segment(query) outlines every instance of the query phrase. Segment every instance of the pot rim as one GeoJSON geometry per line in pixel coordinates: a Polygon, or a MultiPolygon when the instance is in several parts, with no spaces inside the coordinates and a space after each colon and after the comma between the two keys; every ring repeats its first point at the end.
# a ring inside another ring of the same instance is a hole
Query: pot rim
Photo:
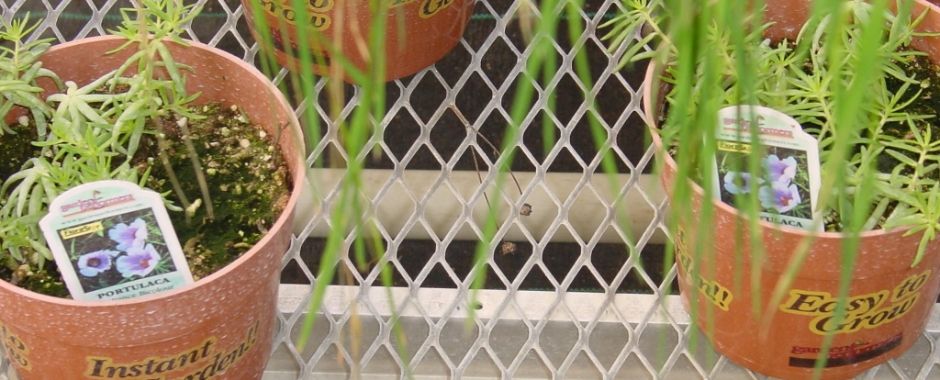
{"type": "MultiPolygon", "coordinates": [[[[663,143],[659,134],[660,127],[657,123],[658,111],[657,107],[661,104],[659,97],[655,100],[653,89],[659,88],[660,80],[659,74],[661,71],[659,62],[654,59],[649,62],[643,81],[647,84],[643,90],[643,116],[657,151],[662,158],[663,163],[671,170],[676,171],[677,165],[672,156],[663,149],[663,143]]],[[[782,234],[795,236],[799,238],[828,239],[839,240],[845,238],[845,234],[841,232],[823,232],[809,231],[792,227],[776,224],[762,220],[758,220],[759,226],[765,230],[772,230],[782,234]]],[[[882,229],[864,231],[859,234],[859,238],[864,239],[880,238],[897,235],[904,235],[908,233],[909,228],[898,227],[890,230],[882,229]]],[[[734,207],[716,199],[711,199],[714,207],[728,213],[734,217],[747,220],[747,216],[742,214],[734,207]]],[[[940,13],[940,6],[921,0],[915,0],[919,6],[926,7],[931,12],[940,13]]],[[[689,178],[694,193],[704,199],[704,189],[697,183],[689,178]]]]}
{"type": "MultiPolygon", "coordinates": [[[[189,285],[166,292],[127,300],[89,301],[79,301],[69,298],[62,298],[34,292],[0,279],[0,290],[44,303],[69,307],[110,308],[143,304],[170,298],[196,290],[216,281],[261,252],[261,247],[269,244],[274,235],[273,231],[290,228],[287,224],[299,199],[306,180],[305,162],[301,155],[291,158],[285,156],[285,160],[294,160],[297,170],[290,170],[291,166],[287,164],[293,179],[291,194],[284,209],[266,234],[249,250],[221,269],[189,285]]],[[[285,111],[289,118],[290,128],[293,132],[295,141],[302,142],[302,132],[292,108],[282,93],[259,71],[253,66],[227,52],[200,42],[185,39],[187,49],[198,49],[218,56],[240,67],[250,77],[264,84],[275,96],[275,100],[285,111]]],[[[49,52],[105,41],[126,41],[122,36],[101,36],[89,37],[54,45],[49,52]]],[[[303,151],[303,147],[298,145],[299,151],[303,151]]],[[[283,156],[283,149],[278,149],[283,156]]]]}

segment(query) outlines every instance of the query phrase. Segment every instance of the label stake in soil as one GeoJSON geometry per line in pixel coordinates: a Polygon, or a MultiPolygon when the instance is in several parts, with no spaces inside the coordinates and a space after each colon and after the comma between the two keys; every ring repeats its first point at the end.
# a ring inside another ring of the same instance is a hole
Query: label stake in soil
{"type": "Polygon", "coordinates": [[[87,183],[68,190],[53,201],[48,215],[41,220],[40,225],[65,282],[74,299],[87,301],[118,300],[165,292],[182,287],[193,282],[189,267],[160,195],[129,182],[109,180],[87,183]]]}

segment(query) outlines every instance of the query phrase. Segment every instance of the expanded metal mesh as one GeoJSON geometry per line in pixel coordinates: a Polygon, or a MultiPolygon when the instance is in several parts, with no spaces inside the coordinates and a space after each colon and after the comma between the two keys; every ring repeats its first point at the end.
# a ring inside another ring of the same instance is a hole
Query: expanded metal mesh
{"type": "MultiPolygon", "coordinates": [[[[640,115],[641,67],[617,71],[614,55],[606,53],[597,27],[620,9],[618,0],[590,0],[578,15],[588,30],[570,41],[565,26],[554,45],[559,70],[539,78],[526,78],[520,65],[531,54],[519,28],[520,8],[539,14],[526,0],[479,0],[464,40],[436,66],[388,85],[388,106],[381,133],[371,140],[363,194],[369,198],[368,217],[375,217],[385,248],[371,264],[386,263],[393,269],[396,287],[384,290],[375,265],[359,267],[349,255],[341,257],[339,283],[332,287],[318,317],[312,344],[300,352],[293,343],[306,315],[323,236],[329,228],[328,212],[336,201],[342,169],[314,169],[310,172],[318,189],[296,229],[295,243],[286,257],[279,303],[281,326],[266,379],[412,376],[416,378],[760,378],[716,355],[691,327],[675,296],[665,293],[675,281],[675,268],[662,268],[663,214],[666,205],[656,179],[648,174],[653,158],[640,115]],[[499,193],[493,190],[495,153],[508,118],[514,91],[518,84],[534,86],[538,95],[527,115],[510,185],[499,193]],[[488,281],[475,307],[478,319],[467,321],[471,261],[489,202],[502,202],[503,222],[487,261],[488,281]],[[586,120],[593,115],[606,131],[603,144],[612,147],[620,174],[605,176],[586,120]],[[593,76],[591,86],[580,80],[573,69],[573,54],[587,51],[593,76]],[[543,128],[552,130],[558,141],[547,145],[541,140],[543,128]],[[593,112],[581,94],[586,90],[599,101],[593,112]]],[[[3,21],[29,14],[43,22],[34,34],[63,41],[103,34],[119,22],[119,8],[132,4],[126,0],[1,0],[3,21]]],[[[216,45],[254,63],[257,53],[239,3],[233,0],[199,0],[206,10],[188,29],[191,38],[216,45]]],[[[863,378],[940,379],[940,326],[935,315],[924,336],[906,356],[868,372],[863,378]]],[[[309,163],[325,162],[335,168],[348,158],[339,143],[337,125],[326,121],[324,139],[310,151],[309,163]]],[[[350,86],[343,115],[348,115],[358,102],[356,89],[350,86]]],[[[327,121],[325,99],[316,112],[327,121]]],[[[0,361],[0,380],[10,369],[0,361]]],[[[283,71],[274,80],[285,80],[283,71]]]]}

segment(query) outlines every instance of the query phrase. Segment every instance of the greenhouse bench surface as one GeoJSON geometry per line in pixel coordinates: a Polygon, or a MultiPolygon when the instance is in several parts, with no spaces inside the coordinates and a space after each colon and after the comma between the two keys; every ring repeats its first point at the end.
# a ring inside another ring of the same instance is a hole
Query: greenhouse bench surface
{"type": "MultiPolygon", "coordinates": [[[[601,363],[614,362],[617,369],[607,372],[590,361],[575,361],[565,368],[550,368],[541,360],[527,359],[511,371],[493,361],[474,361],[454,371],[438,356],[426,358],[412,375],[416,379],[460,378],[465,379],[545,379],[549,378],[568,379],[770,379],[742,368],[715,353],[701,335],[689,327],[689,316],[683,311],[678,296],[668,296],[657,306],[656,296],[625,294],[616,296],[617,309],[628,317],[628,323],[642,331],[642,336],[628,341],[618,339],[616,318],[603,318],[595,326],[590,345],[601,363]],[[644,310],[659,309],[648,316],[644,310]],[[660,351],[658,345],[669,347],[660,351]],[[624,354],[634,353],[623,360],[624,354]]],[[[347,379],[353,372],[365,379],[396,379],[402,377],[400,366],[387,355],[375,355],[365,367],[353,369],[339,364],[333,352],[323,358],[319,366],[303,376],[299,376],[294,353],[287,350],[275,350],[265,375],[264,380],[297,379],[347,379]]],[[[912,348],[901,356],[864,373],[857,379],[940,379],[940,303],[933,310],[924,334],[912,348]]],[[[513,356],[528,338],[526,324],[519,319],[503,317],[500,322],[507,326],[498,337],[490,334],[490,349],[496,357],[513,356]]],[[[578,340],[578,334],[569,330],[564,316],[557,319],[552,318],[541,334],[552,338],[542,338],[546,356],[566,355],[565,340],[578,340]]],[[[455,323],[429,339],[437,340],[443,350],[461,351],[467,348],[464,322],[461,315],[453,315],[455,323]]],[[[601,307],[606,297],[602,294],[584,294],[579,306],[571,311],[587,323],[594,310],[601,307]]],[[[525,308],[527,314],[536,315],[548,312],[545,306],[553,295],[543,292],[522,292],[527,301],[525,308]]],[[[280,304],[283,311],[293,311],[306,289],[296,286],[282,286],[280,304]]],[[[330,292],[326,302],[329,312],[339,315],[353,289],[337,287],[330,292]]],[[[401,314],[403,327],[410,338],[414,332],[427,334],[420,329],[425,320],[412,309],[401,314]]],[[[506,297],[500,292],[484,292],[480,297],[481,309],[479,317],[486,320],[486,305],[499,302],[506,297]]],[[[441,318],[441,309],[433,301],[422,306],[432,318],[441,318]]],[[[456,295],[451,289],[426,289],[435,298],[456,295]]],[[[381,304],[387,300],[383,290],[375,289],[370,295],[381,304]]],[[[385,319],[390,316],[388,307],[377,310],[385,319]]],[[[328,336],[328,331],[320,331],[315,336],[328,336]]],[[[376,331],[370,331],[364,339],[375,336],[376,331]]],[[[403,295],[404,289],[392,296],[397,298],[403,295]]]]}
{"type": "MultiPolygon", "coordinates": [[[[644,331],[641,337],[627,341],[618,338],[618,322],[613,318],[604,318],[593,327],[598,336],[591,343],[596,361],[615,361],[617,370],[605,373],[590,361],[575,361],[563,368],[549,368],[541,360],[525,360],[511,372],[492,361],[473,361],[453,371],[439,355],[428,356],[418,365],[413,375],[414,379],[460,378],[465,379],[540,379],[553,378],[576,379],[684,379],[703,378],[719,380],[730,379],[763,379],[767,378],[741,368],[714,353],[697,332],[693,334],[677,296],[667,296],[653,315],[644,315],[643,310],[655,307],[656,299],[652,296],[624,294],[616,296],[620,312],[635,315],[626,322],[644,331]],[[632,354],[625,358],[610,358],[610,351],[622,356],[621,350],[632,354]],[[657,346],[665,343],[674,349],[659,350],[657,346]],[[693,335],[700,340],[692,342],[693,335]]],[[[326,354],[311,371],[300,374],[296,351],[292,345],[278,345],[273,352],[263,379],[268,380],[307,379],[348,379],[353,372],[365,379],[397,379],[402,377],[401,366],[388,355],[373,354],[363,368],[351,368],[338,363],[335,350],[326,354]]],[[[935,306],[923,336],[911,349],[900,357],[870,370],[857,379],[940,379],[940,306],[935,306]]],[[[528,330],[521,319],[503,317],[499,322],[507,328],[498,337],[490,334],[490,349],[496,357],[516,355],[512,351],[526,343],[528,330]]],[[[579,339],[564,317],[550,320],[542,333],[552,338],[543,340],[545,356],[566,355],[563,342],[579,339]]],[[[437,341],[442,349],[466,350],[467,346],[463,315],[453,315],[452,324],[430,339],[437,341]]],[[[279,306],[283,318],[289,318],[308,289],[295,285],[282,285],[279,306]]],[[[332,288],[327,297],[326,308],[332,314],[339,316],[354,289],[340,286],[332,288]]],[[[416,334],[426,334],[425,320],[414,310],[401,313],[401,325],[410,337],[423,338],[416,334]]],[[[525,292],[524,297],[528,300],[527,313],[535,314],[547,312],[544,306],[552,294],[543,292],[525,292]]],[[[599,307],[605,297],[601,294],[585,294],[578,308],[572,310],[577,316],[589,316],[593,307],[599,307]]],[[[486,305],[506,297],[500,292],[484,292],[480,297],[480,303],[486,305]]],[[[439,319],[443,314],[440,306],[430,302],[423,306],[430,318],[439,319]]],[[[0,380],[17,380],[4,361],[0,366],[0,380]]],[[[437,297],[456,296],[452,289],[425,289],[437,297]]],[[[370,296],[380,304],[386,300],[384,290],[375,289],[370,296]]],[[[375,339],[377,330],[364,327],[362,339],[375,339]]],[[[345,333],[325,331],[321,326],[314,336],[323,337],[345,333]]],[[[385,307],[377,310],[379,317],[387,319],[390,311],[385,307]]],[[[365,326],[375,316],[362,314],[365,326]]],[[[486,306],[480,311],[480,318],[487,321],[486,306]]]]}
{"type": "MultiPolygon", "coordinates": [[[[384,289],[377,270],[360,272],[350,254],[340,258],[345,278],[330,288],[307,347],[299,352],[295,343],[306,316],[324,237],[330,232],[329,211],[335,206],[342,169],[310,168],[309,177],[318,179],[320,213],[309,204],[300,210],[291,249],[285,254],[279,298],[279,330],[264,379],[437,378],[470,379],[761,379],[713,352],[700,333],[692,328],[676,293],[676,267],[663,267],[662,257],[670,235],[663,221],[668,206],[657,176],[653,175],[654,149],[650,146],[641,106],[645,65],[617,69],[622,49],[609,53],[598,27],[624,9],[619,0],[587,0],[577,14],[587,31],[574,39],[560,38],[553,45],[558,71],[534,86],[540,95],[524,119],[529,131],[523,134],[512,168],[516,184],[496,194],[492,169],[499,156],[489,146],[500,146],[517,84],[525,82],[520,63],[532,54],[519,26],[519,12],[528,0],[478,0],[462,42],[435,66],[388,84],[384,136],[369,141],[367,149],[378,153],[367,161],[362,191],[378,224],[396,286],[384,289]],[[487,262],[487,281],[474,306],[477,319],[468,323],[469,265],[490,199],[514,211],[496,237],[502,244],[487,262]],[[607,134],[618,173],[609,178],[603,172],[586,119],[593,114],[607,134]],[[577,51],[587,52],[592,79],[590,85],[580,80],[572,61],[577,51]],[[546,149],[539,133],[546,125],[559,139],[546,149]],[[598,100],[596,110],[583,98],[584,89],[598,100]],[[395,314],[405,340],[395,333],[395,314]],[[610,190],[609,179],[615,179],[618,189],[610,190]]],[[[41,22],[33,37],[46,37],[61,42],[103,34],[120,22],[120,8],[131,5],[130,0],[2,0],[0,6],[4,22],[27,15],[41,22]]],[[[198,0],[205,10],[187,29],[188,37],[218,47],[252,63],[258,62],[258,46],[252,38],[240,0],[198,0]]],[[[860,376],[864,379],[940,379],[940,307],[935,306],[925,333],[909,352],[860,376]]],[[[309,149],[308,166],[348,157],[339,148],[339,123],[332,122],[322,101],[315,114],[322,122],[322,139],[309,149]]],[[[354,109],[360,92],[348,85],[343,110],[354,109]]],[[[8,363],[1,362],[0,380],[15,380],[8,363]]],[[[325,100],[325,80],[316,83],[317,99],[325,100]]],[[[280,84],[290,76],[285,69],[270,76],[280,84]]]]}

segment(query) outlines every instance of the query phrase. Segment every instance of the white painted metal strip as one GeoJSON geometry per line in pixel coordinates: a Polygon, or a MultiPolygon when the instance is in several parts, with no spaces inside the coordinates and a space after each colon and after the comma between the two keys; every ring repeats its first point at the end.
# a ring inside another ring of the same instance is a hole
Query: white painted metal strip
{"type": "MultiPolygon", "coordinates": [[[[364,170],[362,177],[362,193],[368,199],[374,199],[379,190],[385,190],[381,202],[376,203],[376,217],[391,236],[400,235],[406,221],[417,210],[416,201],[424,204],[421,216],[439,237],[447,234],[466,207],[471,207],[475,219],[483,221],[488,211],[485,202],[465,206],[465,202],[481,185],[477,173],[473,171],[446,172],[422,170],[407,170],[399,174],[400,178],[392,179],[395,174],[393,170],[364,170]],[[450,187],[438,184],[442,175],[460,194],[454,194],[450,187]]],[[[541,241],[559,216],[557,201],[564,203],[567,197],[575,197],[570,209],[578,211],[568,213],[564,219],[580,237],[590,237],[600,228],[614,200],[607,176],[580,173],[545,173],[539,185],[522,201],[533,206],[533,212],[520,220],[535,239],[541,241]],[[589,182],[594,191],[574,191],[584,181],[589,182]]],[[[664,195],[658,176],[642,174],[636,180],[636,185],[627,191],[618,206],[629,213],[628,227],[633,236],[641,236],[655,219],[655,211],[643,195],[657,205],[662,202],[664,195]]],[[[316,178],[317,192],[327,193],[334,191],[345,172],[343,169],[309,169],[308,178],[316,178]]],[[[295,231],[301,232],[318,207],[310,202],[321,197],[310,196],[298,204],[295,231]]],[[[550,237],[553,242],[576,242],[575,238],[564,228],[550,237]]],[[[516,179],[524,186],[532,182],[537,174],[529,172],[514,172],[516,179]]],[[[409,239],[429,239],[428,231],[421,228],[405,231],[409,239]]],[[[463,228],[454,236],[458,240],[477,240],[478,236],[469,228],[463,228]]],[[[614,231],[607,231],[598,241],[606,243],[625,243],[614,231]]],[[[510,240],[526,240],[525,236],[516,229],[511,229],[505,237],[510,240]]],[[[328,229],[324,224],[312,230],[310,236],[321,237],[327,235],[328,229]]],[[[631,174],[616,175],[616,182],[622,187],[630,181],[631,174]]],[[[658,232],[651,236],[650,242],[656,244],[665,243],[664,235],[658,232]]],[[[503,190],[508,197],[517,201],[519,194],[515,188],[503,190]]]]}
{"type": "MultiPolygon", "coordinates": [[[[604,307],[607,296],[602,293],[566,293],[566,302],[573,316],[559,310],[549,309],[557,296],[555,292],[539,291],[518,291],[515,297],[517,303],[523,311],[527,320],[574,321],[591,322],[600,309],[604,307]]],[[[657,306],[657,296],[644,294],[616,294],[612,305],[623,317],[622,322],[609,308],[598,318],[598,322],[659,323],[671,323],[667,318],[678,324],[687,324],[691,321],[682,306],[679,296],[670,295],[663,297],[661,304],[657,306]],[[655,309],[651,317],[646,319],[647,311],[655,309]]],[[[463,306],[448,313],[454,299],[469,299],[466,295],[459,294],[458,289],[420,288],[410,302],[417,300],[428,318],[461,318],[467,316],[463,306]]],[[[332,314],[344,314],[360,289],[355,286],[333,286],[328,289],[322,310],[332,314]]],[[[278,309],[287,314],[295,312],[310,291],[310,286],[281,284],[278,309]]],[[[477,312],[477,317],[483,319],[495,318],[494,308],[486,305],[500,305],[510,294],[502,290],[481,290],[478,294],[478,302],[483,305],[477,312]]],[[[381,288],[373,288],[367,293],[379,316],[392,316],[387,290],[381,288]]],[[[940,332],[940,306],[935,305],[926,326],[927,332],[940,332]]],[[[399,303],[409,296],[409,288],[391,288],[392,297],[399,303]]],[[[520,316],[516,308],[507,308],[498,318],[505,320],[519,320],[520,316]]],[[[404,308],[401,317],[423,317],[414,306],[404,308]]],[[[360,308],[359,312],[368,312],[360,308]]]]}

